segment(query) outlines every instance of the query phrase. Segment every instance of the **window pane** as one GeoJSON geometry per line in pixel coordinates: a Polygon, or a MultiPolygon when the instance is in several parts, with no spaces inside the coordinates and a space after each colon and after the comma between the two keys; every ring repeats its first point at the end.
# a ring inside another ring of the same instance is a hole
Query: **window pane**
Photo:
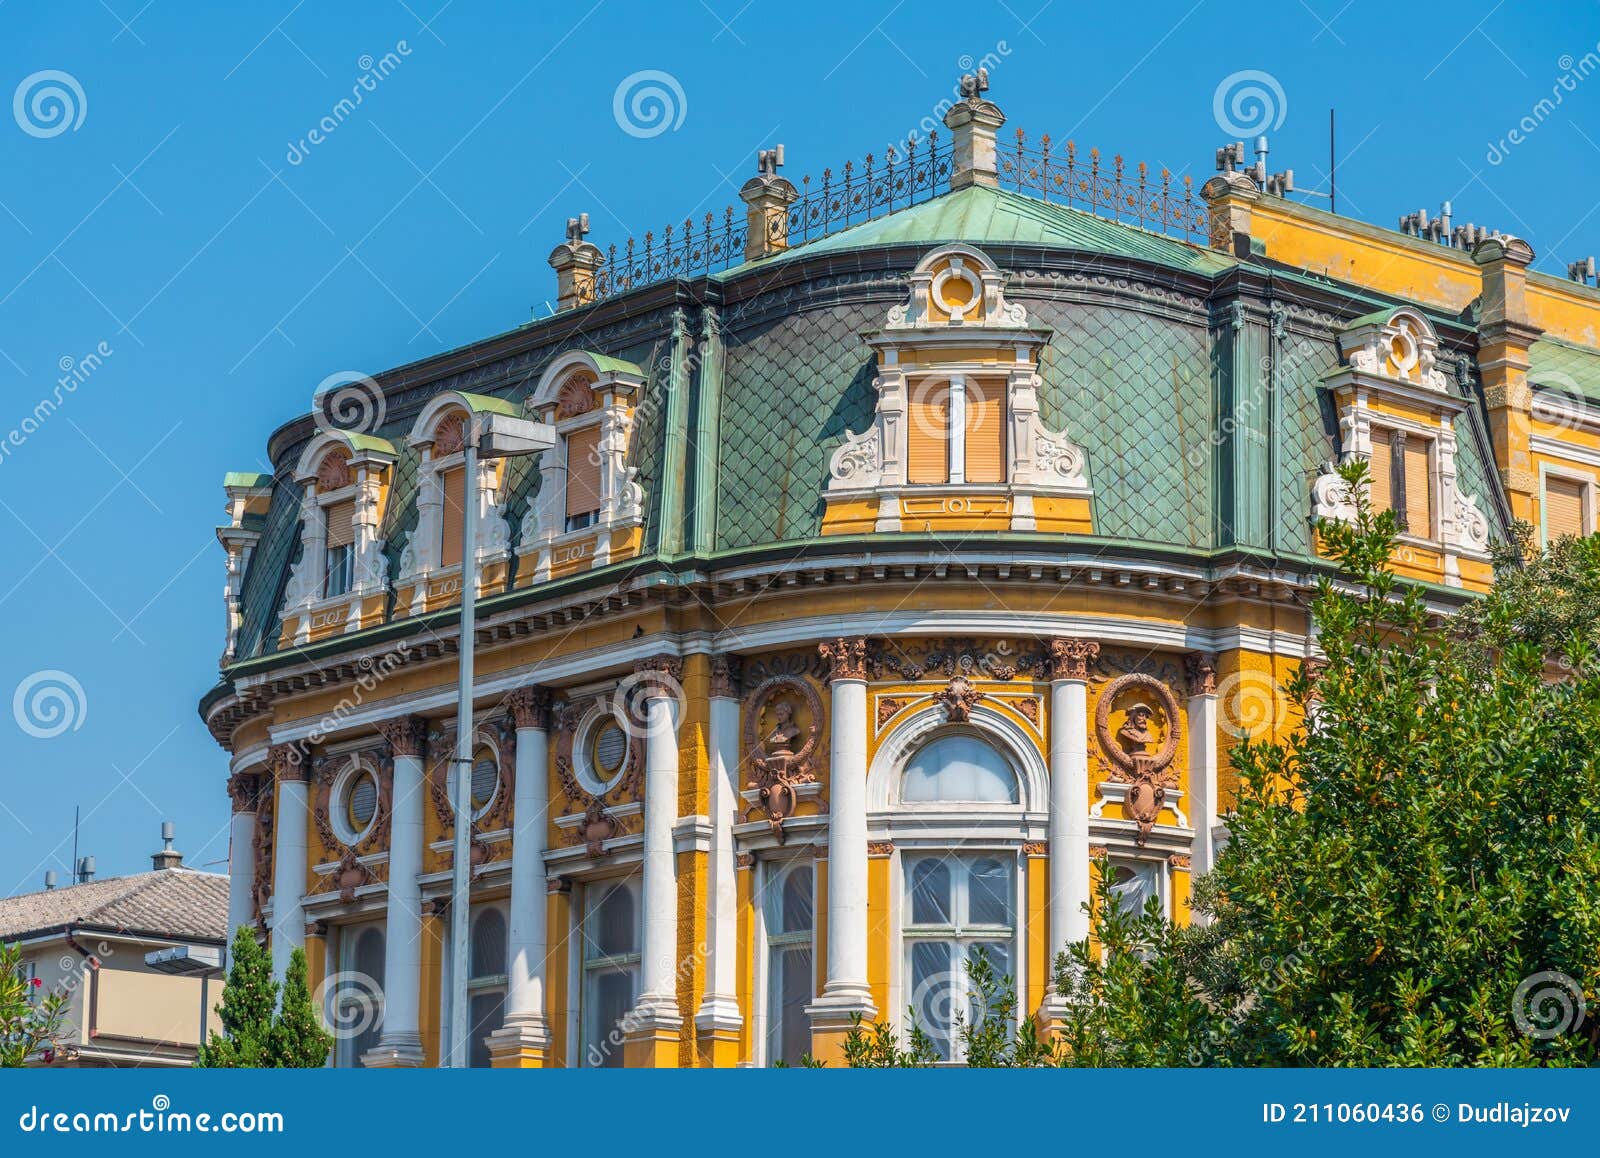
{"type": "Polygon", "coordinates": [[[377,784],[370,774],[362,773],[351,788],[349,796],[349,817],[353,830],[361,833],[375,816],[378,794],[377,784]]]}
{"type": "Polygon", "coordinates": [[[584,1065],[611,1068],[621,1067],[623,1062],[622,1035],[618,1025],[632,1007],[634,999],[633,969],[603,969],[591,971],[587,976],[585,992],[587,1040],[583,1060],[584,1065]]]}
{"type": "Polygon", "coordinates": [[[1141,862],[1113,864],[1110,892],[1118,908],[1122,911],[1136,914],[1142,912],[1148,900],[1159,895],[1159,883],[1155,864],[1141,862]]]}
{"type": "Polygon", "coordinates": [[[907,407],[907,481],[916,484],[934,484],[947,482],[949,477],[948,458],[949,383],[922,381],[912,387],[907,407]]]}
{"type": "Polygon", "coordinates": [[[961,991],[961,979],[952,968],[953,945],[948,942],[912,941],[910,953],[911,1006],[916,1022],[933,1040],[943,1058],[949,1059],[951,1052],[954,1005],[961,991]]]}
{"type": "Polygon", "coordinates": [[[768,1004],[770,1026],[768,1036],[769,1062],[784,1061],[793,1065],[810,1049],[810,1028],[805,1008],[813,998],[813,959],[810,945],[776,949],[771,953],[768,1004]]]}
{"type": "Polygon", "coordinates": [[[595,512],[600,508],[601,455],[599,446],[600,426],[597,424],[571,433],[567,438],[566,515],[570,518],[595,512]]]}
{"type": "Polygon", "coordinates": [[[369,977],[379,986],[383,984],[385,951],[383,932],[378,927],[368,926],[358,934],[354,956],[353,967],[356,971],[369,977]]]}
{"type": "MultiPolygon", "coordinates": [[[[970,944],[966,958],[970,962],[980,957],[988,961],[993,979],[1002,991],[1007,988],[1015,990],[1016,970],[1013,960],[1012,945],[1009,940],[1001,942],[981,942],[970,944]]],[[[964,1015],[967,1019],[967,1024],[975,1026],[981,1023],[992,1011],[986,1007],[976,985],[972,983],[969,963],[966,986],[967,1006],[964,1015]]]]}
{"type": "Polygon", "coordinates": [[[974,925],[994,925],[1011,926],[1012,888],[1010,866],[1005,862],[992,858],[979,858],[970,863],[968,878],[968,903],[967,922],[974,925]]]}
{"type": "Polygon", "coordinates": [[[785,877],[783,883],[780,919],[777,923],[777,931],[789,933],[809,932],[813,925],[812,869],[808,866],[793,868],[785,877]]]}
{"type": "Polygon", "coordinates": [[[469,1065],[473,1068],[490,1068],[491,1057],[486,1038],[501,1027],[504,1010],[504,995],[500,993],[484,993],[472,996],[470,1008],[472,1028],[469,1043],[469,1065]]]}
{"type": "Polygon", "coordinates": [[[611,885],[596,904],[585,924],[586,957],[591,959],[637,952],[637,938],[634,897],[628,883],[611,885]]]}
{"type": "Polygon", "coordinates": [[[926,857],[913,862],[910,873],[911,922],[916,925],[952,925],[952,919],[950,866],[939,857],[926,857]]]}
{"type": "Polygon", "coordinates": [[[1389,430],[1374,426],[1371,430],[1371,453],[1369,464],[1370,502],[1375,513],[1392,509],[1392,467],[1393,461],[1389,430]]]}
{"type": "Polygon", "coordinates": [[[443,506],[441,514],[441,565],[446,567],[458,565],[461,561],[463,525],[466,497],[464,468],[457,467],[444,472],[442,476],[443,506]]]}
{"type": "Polygon", "coordinates": [[[966,385],[965,480],[970,483],[1000,483],[1006,480],[1005,383],[1001,382],[982,383],[968,378],[966,385]]]}
{"type": "Polygon", "coordinates": [[[485,808],[492,801],[498,786],[498,771],[493,753],[481,751],[472,767],[470,787],[473,809],[477,810],[485,808]]]}
{"type": "Polygon", "coordinates": [[[1019,803],[1019,790],[1016,778],[1007,761],[991,746],[972,736],[946,736],[924,747],[907,766],[902,787],[902,798],[909,802],[948,802],[1019,803]]]}
{"type": "Polygon", "coordinates": [[[507,935],[505,918],[499,909],[486,908],[477,915],[472,932],[470,977],[477,978],[496,976],[506,973],[507,935]]]}
{"type": "Polygon", "coordinates": [[[1580,481],[1552,476],[1546,479],[1544,520],[1547,543],[1565,537],[1580,537],[1587,534],[1583,513],[1585,484],[1580,481]]]}
{"type": "Polygon", "coordinates": [[[1413,535],[1431,537],[1433,533],[1430,458],[1430,441],[1413,436],[1407,439],[1404,452],[1404,467],[1407,501],[1407,530],[1413,535]]]}

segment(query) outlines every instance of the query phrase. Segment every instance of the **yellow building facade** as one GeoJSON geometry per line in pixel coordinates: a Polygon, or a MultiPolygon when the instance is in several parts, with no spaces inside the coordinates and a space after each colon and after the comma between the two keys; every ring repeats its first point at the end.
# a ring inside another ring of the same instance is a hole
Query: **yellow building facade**
{"type": "Polygon", "coordinates": [[[369,379],[336,381],[268,441],[274,473],[227,476],[227,648],[201,714],[230,759],[232,923],[259,926],[278,968],[302,945],[343,1065],[437,1065],[462,1041],[474,1066],[735,1066],[838,1058],[853,1018],[917,1021],[959,1062],[952,1017],[970,1003],[969,961],[983,953],[1018,990],[1020,1016],[1053,1019],[1052,958],[1088,933],[1087,904],[1107,876],[1114,899],[1188,920],[1190,887],[1225,839],[1236,740],[1294,728],[1282,687],[1315,649],[1307,614],[1322,560],[1314,523],[1353,513],[1337,464],[1367,459],[1374,501],[1400,516],[1395,567],[1446,611],[1491,581],[1490,547],[1523,519],[1548,536],[1593,532],[1600,459],[1600,291],[1529,271],[1534,252],[1519,238],[1394,233],[1267,194],[1258,175],[1224,169],[1201,189],[1009,135],[981,80],[965,78],[944,138],[796,187],[767,151],[736,212],[603,252],[576,218],[552,256],[560,308],[552,317],[369,379]],[[468,944],[451,948],[458,607],[464,581],[475,591],[468,944]],[[534,456],[471,458],[501,418],[535,422],[546,447],[534,456]],[[450,993],[465,971],[469,1023],[452,1025],[450,993]],[[476,557],[463,563],[462,522],[476,524],[476,557]]]}

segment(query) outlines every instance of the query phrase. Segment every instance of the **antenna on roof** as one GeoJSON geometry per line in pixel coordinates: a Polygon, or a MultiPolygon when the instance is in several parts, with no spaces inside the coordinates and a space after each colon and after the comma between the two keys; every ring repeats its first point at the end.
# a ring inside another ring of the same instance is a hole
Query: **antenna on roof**
{"type": "Polygon", "coordinates": [[[44,879],[44,887],[47,891],[56,889],[57,885],[58,874],[54,868],[46,871],[44,879]]]}
{"type": "Polygon", "coordinates": [[[1594,255],[1569,264],[1567,268],[1567,275],[1570,280],[1586,285],[1596,281],[1596,260],[1594,255]]]}

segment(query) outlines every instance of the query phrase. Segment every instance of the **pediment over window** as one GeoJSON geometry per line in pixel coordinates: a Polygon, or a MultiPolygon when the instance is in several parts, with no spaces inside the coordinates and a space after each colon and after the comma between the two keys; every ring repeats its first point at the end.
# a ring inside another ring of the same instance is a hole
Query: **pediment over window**
{"type": "Polygon", "coordinates": [[[532,415],[554,426],[557,446],[540,457],[540,489],[523,518],[519,533],[518,586],[539,582],[575,571],[600,566],[636,554],[641,541],[645,494],[632,465],[635,413],[646,382],[645,372],[634,363],[587,351],[573,351],[554,359],[545,370],[526,404],[532,415]]]}
{"type": "Polygon", "coordinates": [[[1408,306],[1371,313],[1350,323],[1339,332],[1338,341],[1342,364],[1332,377],[1357,376],[1371,384],[1394,384],[1417,387],[1443,394],[1449,394],[1448,379],[1438,368],[1439,342],[1435,329],[1423,314],[1408,306]]]}
{"type": "Polygon", "coordinates": [[[1026,308],[1005,298],[1006,276],[986,254],[971,245],[949,245],[928,252],[909,275],[906,300],[889,309],[884,328],[865,337],[878,356],[874,423],[861,433],[849,432],[831,458],[823,534],[916,530],[1090,532],[1091,526],[1088,457],[1065,433],[1046,429],[1039,416],[1037,365],[1052,332],[1030,325],[1026,308]]]}
{"type": "Polygon", "coordinates": [[[1020,329],[1027,327],[1027,313],[1023,306],[1006,302],[1004,289],[1005,275],[986,254],[972,246],[952,245],[933,250],[920,261],[908,278],[909,292],[907,301],[890,309],[885,330],[920,329],[943,329],[955,327],[989,327],[1020,329]]]}

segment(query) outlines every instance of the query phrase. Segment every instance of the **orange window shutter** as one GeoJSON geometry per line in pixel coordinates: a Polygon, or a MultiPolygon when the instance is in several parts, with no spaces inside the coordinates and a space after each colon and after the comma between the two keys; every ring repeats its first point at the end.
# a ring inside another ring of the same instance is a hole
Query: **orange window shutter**
{"type": "Polygon", "coordinates": [[[1544,521],[1547,541],[1551,542],[1564,537],[1580,537],[1589,533],[1583,515],[1585,483],[1576,480],[1554,477],[1546,479],[1544,521]]]}
{"type": "Polygon", "coordinates": [[[1006,428],[1003,384],[995,383],[982,384],[969,380],[966,387],[965,480],[970,483],[1001,483],[1006,481],[1006,428]]]}
{"type": "Polygon", "coordinates": [[[354,539],[353,517],[354,513],[354,500],[349,500],[333,504],[325,508],[326,536],[326,546],[331,549],[352,545],[354,539]]]}
{"type": "Polygon", "coordinates": [[[463,519],[465,508],[465,468],[458,467],[444,472],[442,477],[444,498],[442,516],[441,547],[441,566],[455,566],[462,561],[462,545],[463,519]]]}
{"type": "Polygon", "coordinates": [[[919,390],[914,389],[908,404],[907,423],[907,479],[909,483],[930,484],[946,483],[949,477],[949,440],[948,436],[949,394],[947,385],[919,390]]]}
{"type": "Polygon", "coordinates": [[[1368,466],[1368,475],[1370,482],[1370,499],[1374,513],[1392,509],[1392,450],[1389,431],[1373,427],[1371,434],[1371,454],[1368,466]]]}
{"type": "Polygon", "coordinates": [[[567,458],[566,515],[570,517],[598,511],[601,505],[599,447],[600,428],[597,424],[567,435],[567,458]]]}
{"type": "Polygon", "coordinates": [[[1432,538],[1434,531],[1430,461],[1430,441],[1412,436],[1407,439],[1404,448],[1404,463],[1408,532],[1414,535],[1432,538]]]}

